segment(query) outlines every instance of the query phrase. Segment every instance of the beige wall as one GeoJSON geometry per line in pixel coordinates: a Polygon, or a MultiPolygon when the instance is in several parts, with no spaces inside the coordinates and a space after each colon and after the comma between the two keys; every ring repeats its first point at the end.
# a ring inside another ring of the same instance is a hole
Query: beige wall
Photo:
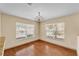
{"type": "Polygon", "coordinates": [[[77,45],[77,39],[76,38],[79,33],[79,14],[74,14],[74,15],[62,17],[54,19],[50,19],[49,21],[42,22],[41,25],[41,39],[49,42],[63,46],[68,48],[75,49],[76,49],[77,45]],[[65,26],[65,35],[64,33],[65,37],[63,41],[61,40],[55,40],[47,39],[45,36],[45,31],[44,27],[45,29],[44,25],[46,24],[53,23],[59,23],[60,22],[64,22],[65,26]]]}
{"type": "Polygon", "coordinates": [[[77,54],[79,57],[79,36],[77,36],[77,54]]]}
{"type": "MultiPolygon", "coordinates": [[[[56,44],[69,48],[74,49],[76,49],[77,45],[77,39],[76,38],[79,33],[79,14],[74,14],[74,15],[62,17],[54,19],[50,19],[49,21],[41,22],[41,24],[40,28],[41,26],[40,30],[41,28],[40,33],[40,38],[43,40],[56,44]],[[45,31],[44,27],[45,29],[44,25],[48,23],[57,23],[58,22],[64,22],[65,24],[65,32],[64,36],[65,34],[65,39],[63,41],[55,40],[51,40],[46,38],[45,35],[45,31]]],[[[32,41],[37,40],[39,37],[38,33],[39,35],[38,31],[39,33],[38,29],[38,25],[40,25],[36,22],[29,20],[17,17],[5,14],[0,15],[2,16],[2,27],[3,31],[2,29],[2,34],[5,38],[6,39],[5,42],[5,49],[17,46],[18,45],[19,45],[32,41]],[[35,34],[36,32],[36,37],[28,40],[27,39],[23,39],[17,40],[16,37],[16,22],[20,22],[28,24],[33,24],[37,27],[36,28],[35,32],[36,30],[35,34]]]]}
{"type": "Polygon", "coordinates": [[[5,38],[4,37],[0,37],[0,56],[3,55],[3,54],[4,50],[3,52],[4,48],[3,50],[4,46],[5,38]]]}
{"type": "Polygon", "coordinates": [[[1,12],[0,14],[0,38],[1,36],[1,12]]]}
{"type": "Polygon", "coordinates": [[[38,31],[37,27],[37,23],[33,21],[21,18],[9,15],[5,14],[2,14],[2,24],[3,30],[2,31],[2,35],[5,36],[5,49],[6,49],[17,46],[18,45],[20,45],[28,42],[33,41],[38,39],[38,36],[37,36],[38,32],[37,29],[38,31]],[[35,36],[37,37],[34,38],[26,40],[28,39],[16,39],[16,22],[19,22],[27,24],[34,24],[36,28],[35,32],[35,36]]]}

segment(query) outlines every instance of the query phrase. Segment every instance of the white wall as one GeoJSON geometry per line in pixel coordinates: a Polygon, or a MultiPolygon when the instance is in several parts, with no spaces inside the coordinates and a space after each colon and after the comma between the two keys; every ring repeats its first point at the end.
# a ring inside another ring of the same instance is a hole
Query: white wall
{"type": "Polygon", "coordinates": [[[77,39],[76,38],[79,33],[79,14],[72,14],[74,15],[62,17],[54,19],[50,19],[47,21],[41,23],[41,39],[47,41],[51,43],[57,44],[68,48],[75,49],[77,48],[77,39]],[[61,40],[52,40],[45,37],[45,28],[44,30],[45,26],[44,28],[45,24],[54,23],[59,23],[60,22],[64,22],[65,24],[65,35],[64,33],[65,37],[63,41],[61,40]]]}
{"type": "Polygon", "coordinates": [[[39,39],[38,38],[38,33],[37,29],[38,31],[37,24],[37,23],[33,21],[30,20],[17,17],[5,14],[2,14],[2,28],[3,26],[2,34],[5,38],[5,49],[11,48],[25,43],[39,39]],[[30,39],[26,40],[28,39],[16,39],[16,22],[19,22],[27,24],[33,24],[37,27],[34,28],[36,28],[35,32],[36,30],[35,35],[37,37],[30,39]]]}

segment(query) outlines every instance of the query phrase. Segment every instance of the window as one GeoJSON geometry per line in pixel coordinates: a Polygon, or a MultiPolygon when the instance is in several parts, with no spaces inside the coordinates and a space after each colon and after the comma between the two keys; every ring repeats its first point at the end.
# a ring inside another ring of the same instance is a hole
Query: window
{"type": "Polygon", "coordinates": [[[52,24],[46,24],[46,37],[50,38],[51,39],[64,39],[64,23],[54,23],[52,24]]]}
{"type": "Polygon", "coordinates": [[[16,24],[16,39],[27,38],[33,38],[34,36],[34,25],[29,24],[17,23],[16,24]]]}

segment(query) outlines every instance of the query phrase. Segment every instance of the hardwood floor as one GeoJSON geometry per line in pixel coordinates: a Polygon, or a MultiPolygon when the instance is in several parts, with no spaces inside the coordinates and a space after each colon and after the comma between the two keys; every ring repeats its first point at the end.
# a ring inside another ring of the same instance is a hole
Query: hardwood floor
{"type": "Polygon", "coordinates": [[[52,44],[50,44],[50,43],[39,40],[37,41],[26,44],[13,48],[5,50],[4,53],[5,56],[76,56],[76,51],[69,49],[59,46],[52,44]]]}

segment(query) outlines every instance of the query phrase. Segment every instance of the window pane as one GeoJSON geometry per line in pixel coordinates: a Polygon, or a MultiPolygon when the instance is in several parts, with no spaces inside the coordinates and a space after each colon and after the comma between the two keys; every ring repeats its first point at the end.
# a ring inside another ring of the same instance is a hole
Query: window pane
{"type": "Polygon", "coordinates": [[[46,24],[45,28],[46,30],[46,36],[53,39],[64,39],[64,23],[55,23],[51,24],[46,24]]]}
{"type": "Polygon", "coordinates": [[[16,37],[17,39],[24,38],[33,38],[34,36],[34,25],[29,24],[17,23],[16,24],[16,37]]]}

